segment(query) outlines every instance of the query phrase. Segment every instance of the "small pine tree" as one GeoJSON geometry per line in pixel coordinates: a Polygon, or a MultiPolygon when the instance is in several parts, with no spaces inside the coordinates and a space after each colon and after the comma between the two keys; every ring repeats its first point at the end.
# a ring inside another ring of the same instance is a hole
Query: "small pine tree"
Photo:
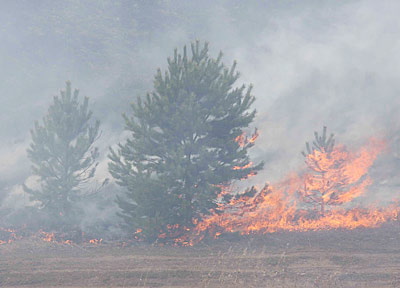
{"type": "Polygon", "coordinates": [[[344,171],[344,165],[348,155],[342,148],[334,147],[335,144],[334,133],[327,137],[327,129],[324,125],[322,135],[319,135],[318,132],[314,132],[315,139],[312,143],[306,142],[306,152],[302,151],[302,155],[306,158],[306,163],[309,169],[312,173],[306,175],[304,186],[299,192],[301,198],[304,202],[319,206],[319,212],[322,216],[325,214],[326,206],[341,204],[338,197],[340,193],[344,192],[347,184],[347,180],[344,171]]]}
{"type": "Polygon", "coordinates": [[[192,225],[194,219],[198,219],[217,206],[217,199],[223,185],[229,185],[233,180],[245,178],[261,169],[263,164],[251,165],[247,150],[254,145],[253,141],[241,141],[243,130],[254,120],[255,110],[249,110],[255,99],[251,94],[251,87],[247,88],[243,85],[235,89],[234,85],[239,77],[235,64],[229,69],[221,63],[222,53],[215,59],[209,57],[207,44],[201,47],[200,42],[191,44],[191,57],[184,46],[183,55],[175,51],[173,57],[168,59],[168,69],[164,75],[158,70],[154,82],[154,91],[143,98],[139,97],[132,107],[133,116],[124,116],[126,127],[133,134],[124,144],[120,144],[117,150],[110,149],[110,159],[109,170],[119,185],[127,188],[127,193],[116,200],[121,210],[121,215],[132,230],[141,229],[148,240],[152,241],[162,233],[168,233],[172,228],[183,231],[192,225]]]}
{"type": "Polygon", "coordinates": [[[88,110],[89,100],[86,96],[81,104],[78,98],[79,90],[71,91],[71,82],[66,82],[66,91],[61,91],[61,97],[55,96],[53,103],[48,109],[48,113],[40,124],[37,120],[34,127],[31,131],[32,141],[27,152],[32,164],[33,173],[38,176],[41,188],[37,190],[24,186],[25,191],[30,194],[30,200],[38,202],[40,209],[50,218],[49,228],[54,229],[76,224],[79,218],[77,203],[80,197],[81,186],[93,177],[97,166],[98,149],[92,146],[99,134],[99,121],[92,122],[92,112],[88,110]]]}

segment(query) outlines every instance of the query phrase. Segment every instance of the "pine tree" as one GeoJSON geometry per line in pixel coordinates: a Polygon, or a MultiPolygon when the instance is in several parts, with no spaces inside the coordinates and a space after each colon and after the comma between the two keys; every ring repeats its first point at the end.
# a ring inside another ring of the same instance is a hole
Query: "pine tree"
{"type": "Polygon", "coordinates": [[[299,192],[301,197],[304,202],[319,206],[319,212],[322,217],[325,214],[326,206],[342,204],[339,198],[340,194],[345,192],[348,185],[344,169],[345,162],[348,158],[348,154],[344,149],[344,147],[335,147],[334,133],[327,137],[327,128],[324,125],[322,135],[319,135],[318,132],[314,132],[315,139],[312,143],[306,142],[306,152],[301,152],[306,159],[306,163],[311,173],[306,174],[304,186],[299,192]]]}
{"type": "Polygon", "coordinates": [[[163,233],[169,233],[174,229],[181,232],[212,209],[217,208],[217,199],[222,186],[231,184],[233,180],[244,179],[262,168],[263,163],[253,165],[248,156],[248,149],[254,145],[253,141],[243,141],[243,130],[251,124],[255,116],[255,110],[249,110],[255,99],[251,92],[251,87],[234,86],[239,77],[235,63],[228,69],[222,62],[222,53],[215,59],[209,57],[208,44],[201,45],[198,41],[191,44],[191,57],[184,46],[183,55],[175,49],[173,58],[168,58],[168,70],[163,74],[159,68],[154,81],[154,92],[148,93],[146,97],[138,97],[137,102],[132,105],[132,116],[124,116],[126,129],[132,133],[130,138],[116,150],[111,149],[109,169],[118,184],[128,189],[126,194],[116,199],[121,210],[120,214],[132,230],[140,229],[150,242],[163,233]]]}
{"type": "Polygon", "coordinates": [[[37,120],[34,127],[31,131],[32,141],[27,151],[29,159],[31,160],[33,173],[39,177],[40,189],[31,189],[24,185],[25,191],[30,194],[30,200],[39,202],[39,207],[50,219],[49,228],[55,229],[76,224],[79,218],[79,210],[77,206],[81,193],[81,187],[93,177],[97,166],[98,149],[92,147],[99,134],[99,121],[92,121],[92,112],[88,110],[89,100],[86,96],[81,104],[78,97],[79,91],[75,89],[72,93],[71,82],[66,82],[66,91],[61,91],[61,96],[56,96],[41,124],[37,120]]]}

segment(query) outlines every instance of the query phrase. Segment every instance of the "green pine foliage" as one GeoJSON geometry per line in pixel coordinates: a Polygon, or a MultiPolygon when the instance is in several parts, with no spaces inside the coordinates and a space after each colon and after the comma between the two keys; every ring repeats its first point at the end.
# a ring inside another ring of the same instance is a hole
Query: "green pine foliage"
{"type": "Polygon", "coordinates": [[[92,121],[92,113],[88,108],[89,100],[86,96],[81,104],[78,97],[79,91],[75,89],[72,93],[71,82],[66,82],[66,91],[61,91],[61,96],[55,96],[54,100],[42,122],[35,121],[35,127],[31,131],[32,141],[27,151],[29,159],[31,160],[33,173],[39,177],[40,189],[35,190],[24,185],[25,191],[30,194],[31,200],[39,204],[38,206],[49,218],[49,228],[54,229],[72,225],[79,220],[79,210],[77,206],[81,193],[81,187],[93,177],[97,166],[98,149],[92,147],[99,134],[99,121],[92,121]]]}
{"type": "Polygon", "coordinates": [[[324,125],[322,135],[319,135],[317,131],[314,132],[314,135],[315,139],[312,143],[312,147],[309,142],[306,142],[306,152],[302,151],[302,155],[307,158],[307,155],[311,154],[316,150],[317,150],[321,152],[331,153],[335,144],[334,134],[331,134],[328,139],[327,136],[327,127],[325,126],[324,125]]]}
{"type": "Polygon", "coordinates": [[[264,164],[251,165],[247,150],[254,145],[251,140],[241,144],[236,140],[252,122],[256,112],[250,108],[255,99],[251,92],[251,87],[234,86],[240,75],[236,70],[236,64],[228,68],[221,62],[222,53],[215,59],[209,57],[208,45],[197,42],[191,45],[190,57],[185,46],[181,55],[176,49],[173,57],[168,59],[168,70],[163,74],[159,69],[155,76],[153,92],[144,97],[138,97],[137,102],[132,105],[132,116],[124,115],[127,130],[133,134],[124,144],[119,144],[118,149],[110,149],[109,171],[119,184],[127,189],[127,193],[116,199],[121,210],[120,214],[132,230],[141,229],[144,236],[152,242],[159,234],[171,232],[171,227],[181,231],[193,225],[193,221],[217,207],[217,198],[222,185],[229,185],[234,180],[245,179],[250,173],[255,174],[264,164]],[[237,167],[248,167],[241,170],[237,167]]]}

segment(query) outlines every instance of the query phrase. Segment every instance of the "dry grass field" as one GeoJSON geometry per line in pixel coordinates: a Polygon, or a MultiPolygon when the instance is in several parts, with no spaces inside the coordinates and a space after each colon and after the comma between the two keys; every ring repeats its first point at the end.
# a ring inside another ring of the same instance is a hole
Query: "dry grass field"
{"type": "Polygon", "coordinates": [[[400,287],[400,228],[397,223],[376,229],[360,229],[352,231],[328,231],[293,233],[286,232],[254,237],[226,237],[217,241],[202,243],[194,247],[163,247],[141,244],[136,244],[126,247],[116,243],[107,243],[99,245],[84,245],[47,243],[37,239],[26,239],[0,246],[0,287],[196,287],[370,287],[400,287]]]}

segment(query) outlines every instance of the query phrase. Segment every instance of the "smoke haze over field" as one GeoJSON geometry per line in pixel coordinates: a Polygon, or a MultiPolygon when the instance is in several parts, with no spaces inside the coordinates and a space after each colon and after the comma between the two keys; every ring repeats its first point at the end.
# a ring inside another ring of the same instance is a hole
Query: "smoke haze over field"
{"type": "MultiPolygon", "coordinates": [[[[209,41],[212,56],[216,56],[220,49],[224,52],[223,62],[229,65],[236,59],[241,77],[237,83],[253,84],[258,113],[254,125],[259,128],[260,136],[251,153],[255,160],[265,160],[265,169],[250,182],[262,184],[266,181],[273,181],[300,167],[304,160],[300,154],[304,147],[304,142],[312,140],[313,132],[327,125],[330,132],[336,133],[337,142],[356,147],[372,136],[379,137],[386,136],[394,147],[400,131],[399,112],[400,94],[400,22],[398,18],[399,1],[330,1],[184,1],[71,0],[63,1],[21,1],[2,2],[0,38],[0,62],[2,69],[0,87],[0,157],[2,162],[0,184],[0,199],[9,198],[2,204],[13,205],[26,201],[20,185],[31,175],[30,164],[26,154],[34,121],[42,119],[53,99],[64,86],[65,80],[71,80],[73,88],[79,88],[81,96],[89,96],[94,117],[101,120],[102,135],[96,145],[100,147],[101,161],[97,176],[99,182],[108,177],[107,162],[108,147],[124,139],[122,112],[129,112],[127,104],[152,89],[153,77],[158,67],[166,67],[166,59],[174,50],[197,39],[209,41]]],[[[391,169],[399,166],[397,158],[386,165],[389,178],[397,177],[391,169]]]]}

